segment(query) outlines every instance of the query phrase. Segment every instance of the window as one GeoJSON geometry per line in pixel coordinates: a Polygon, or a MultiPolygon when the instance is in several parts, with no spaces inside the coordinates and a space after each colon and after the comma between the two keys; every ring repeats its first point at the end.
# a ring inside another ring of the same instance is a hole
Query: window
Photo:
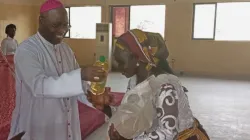
{"type": "Polygon", "coordinates": [[[237,2],[233,3],[218,3],[217,6],[217,12],[216,29],[215,40],[222,40],[241,41],[245,41],[250,40],[250,2],[243,2],[235,3],[237,2]]]}
{"type": "Polygon", "coordinates": [[[71,38],[78,38],[91,39],[95,39],[96,37],[96,23],[101,23],[101,6],[93,6],[89,7],[71,7],[65,10],[69,11],[69,18],[71,27],[69,31],[66,35],[67,35],[71,38]]]}
{"type": "Polygon", "coordinates": [[[148,6],[131,6],[130,17],[130,29],[135,29],[135,28],[143,30],[143,31],[160,33],[164,38],[165,30],[165,5],[150,5],[148,6]]]}
{"type": "Polygon", "coordinates": [[[193,33],[193,38],[196,39],[209,39],[231,41],[249,41],[250,39],[250,2],[232,2],[230,3],[226,3],[204,4],[195,4],[194,9],[193,33]]]}
{"type": "MultiPolygon", "coordinates": [[[[69,22],[69,26],[70,24],[70,8],[68,7],[64,8],[66,9],[68,16],[69,22]]],[[[67,38],[69,38],[70,37],[69,33],[71,32],[68,31],[65,36],[67,38]]]]}
{"type": "Polygon", "coordinates": [[[214,39],[214,29],[215,23],[214,25],[215,17],[215,12],[216,4],[196,4],[194,10],[194,19],[193,38],[198,39],[214,39]]]}
{"type": "Polygon", "coordinates": [[[140,29],[144,31],[151,32],[155,32],[160,33],[164,38],[165,30],[165,5],[144,5],[142,6],[112,6],[111,9],[111,21],[113,25],[113,37],[117,38],[118,37],[130,29],[136,29],[134,28],[140,29]]]}

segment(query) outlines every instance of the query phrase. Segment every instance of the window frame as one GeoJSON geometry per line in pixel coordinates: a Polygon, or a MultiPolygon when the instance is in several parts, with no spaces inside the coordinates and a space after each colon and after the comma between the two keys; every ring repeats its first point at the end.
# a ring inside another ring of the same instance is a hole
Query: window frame
{"type": "MultiPolygon", "coordinates": [[[[110,14],[109,12],[110,18],[110,23],[114,24],[113,23],[113,19],[114,19],[113,15],[113,11],[114,9],[112,8],[120,7],[124,8],[123,7],[129,8],[128,23],[128,29],[130,29],[130,15],[131,11],[130,13],[131,9],[131,5],[110,5],[109,7],[110,11],[109,9],[110,14]]],[[[116,37],[112,35],[114,39],[117,39],[119,37],[116,37]]]]}
{"type": "Polygon", "coordinates": [[[114,22],[113,21],[113,17],[114,19],[113,14],[113,8],[118,7],[128,7],[129,9],[129,14],[128,19],[129,17],[128,24],[128,28],[130,28],[130,15],[131,5],[111,5],[110,7],[109,5],[110,13],[110,23],[114,22]]]}
{"type": "MultiPolygon", "coordinates": [[[[131,5],[131,7],[134,6],[164,6],[165,11],[164,12],[164,20],[165,18],[164,23],[164,30],[162,35],[160,32],[157,33],[161,34],[161,35],[165,41],[166,37],[166,35],[167,27],[166,29],[167,21],[167,5],[165,4],[144,4],[142,5],[131,5]]],[[[130,20],[129,23],[129,30],[131,30],[130,25],[130,20]]]]}
{"type": "MultiPolygon", "coordinates": [[[[65,7],[66,10],[67,8],[69,13],[67,14],[69,15],[68,20],[69,23],[68,23],[70,27],[71,25],[70,21],[71,23],[70,18],[70,7],[65,7]]],[[[64,38],[70,38],[71,34],[70,36],[70,29],[69,27],[68,32],[69,36],[65,36],[64,38]]]]}
{"type": "MultiPolygon", "coordinates": [[[[215,41],[221,42],[225,41],[230,42],[250,42],[250,39],[245,39],[239,38],[241,39],[230,38],[218,39],[219,37],[216,38],[216,35],[215,37],[215,41]]],[[[231,2],[217,2],[217,3],[219,6],[218,7],[220,8],[220,4],[232,4],[234,7],[234,3],[236,6],[237,4],[241,4],[244,3],[242,4],[246,3],[250,4],[250,1],[235,1],[231,2]]],[[[239,26],[237,26],[233,25],[235,26],[233,27],[237,29],[239,26]]],[[[233,33],[229,28],[229,31],[231,31],[230,33],[233,33]]],[[[236,9],[236,10],[237,11],[239,8],[236,9]]],[[[244,38],[246,36],[242,37],[244,38]]],[[[245,17],[244,19],[246,19],[245,17]]]]}
{"type": "MultiPolygon", "coordinates": [[[[145,5],[111,5],[109,7],[109,11],[110,13],[109,14],[110,18],[109,22],[112,23],[113,23],[113,17],[114,19],[113,14],[113,8],[118,7],[128,7],[129,9],[128,24],[128,30],[130,30],[130,24],[131,10],[131,6],[143,6],[145,5]]],[[[164,33],[165,33],[167,29],[166,28],[166,13],[167,5],[163,4],[151,4],[147,5],[144,6],[160,5],[164,5],[165,7],[165,21],[164,26],[165,24],[164,33]]],[[[114,39],[116,39],[118,38],[113,36],[114,39]]],[[[165,36],[164,34],[164,38],[165,40],[165,36]]]]}
{"type": "Polygon", "coordinates": [[[211,2],[209,3],[193,3],[193,10],[192,25],[192,32],[191,39],[194,40],[215,40],[216,26],[217,12],[217,2],[211,2]],[[214,15],[215,13],[214,22],[213,37],[211,38],[194,38],[194,30],[195,16],[195,11],[196,13],[195,6],[198,5],[207,5],[210,4],[214,4],[215,6],[215,10],[214,15]]]}
{"type": "MultiPolygon", "coordinates": [[[[69,17],[68,18],[70,27],[71,25],[71,19],[70,21],[71,13],[71,8],[74,7],[88,7],[97,6],[101,7],[101,22],[102,20],[102,10],[103,10],[102,6],[98,5],[93,5],[89,6],[85,5],[87,6],[68,6],[64,8],[70,9],[69,10],[69,15],[68,13],[69,17]]],[[[69,32],[69,36],[65,36],[64,38],[74,39],[75,38],[71,38],[71,35],[70,30],[72,29],[69,29],[68,32],[69,32]]],[[[77,38],[80,39],[86,39],[84,38],[77,38]]]]}

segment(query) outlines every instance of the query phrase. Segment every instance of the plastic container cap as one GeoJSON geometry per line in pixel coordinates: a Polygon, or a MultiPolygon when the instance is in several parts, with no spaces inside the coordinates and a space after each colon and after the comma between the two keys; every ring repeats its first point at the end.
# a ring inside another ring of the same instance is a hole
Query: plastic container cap
{"type": "Polygon", "coordinates": [[[105,62],[105,56],[100,56],[99,59],[100,62],[105,62]]]}

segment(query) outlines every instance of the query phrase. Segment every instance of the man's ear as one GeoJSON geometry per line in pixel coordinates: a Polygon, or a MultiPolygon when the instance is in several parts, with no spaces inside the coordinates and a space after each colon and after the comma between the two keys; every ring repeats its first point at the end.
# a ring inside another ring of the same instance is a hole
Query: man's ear
{"type": "Polygon", "coordinates": [[[44,16],[40,15],[39,18],[39,24],[44,24],[44,20],[45,20],[44,16]]]}

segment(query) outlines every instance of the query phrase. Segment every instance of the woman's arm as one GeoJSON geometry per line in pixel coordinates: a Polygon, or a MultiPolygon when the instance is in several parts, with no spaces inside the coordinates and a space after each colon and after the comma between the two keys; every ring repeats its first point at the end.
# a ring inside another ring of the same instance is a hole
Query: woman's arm
{"type": "Polygon", "coordinates": [[[139,136],[136,138],[133,139],[136,140],[149,140],[147,139],[154,140],[174,140],[177,136],[178,132],[177,131],[177,127],[178,121],[177,123],[178,111],[178,97],[175,89],[172,85],[168,84],[163,84],[157,95],[156,107],[157,109],[157,116],[160,122],[158,127],[153,132],[149,133],[139,136]]]}

